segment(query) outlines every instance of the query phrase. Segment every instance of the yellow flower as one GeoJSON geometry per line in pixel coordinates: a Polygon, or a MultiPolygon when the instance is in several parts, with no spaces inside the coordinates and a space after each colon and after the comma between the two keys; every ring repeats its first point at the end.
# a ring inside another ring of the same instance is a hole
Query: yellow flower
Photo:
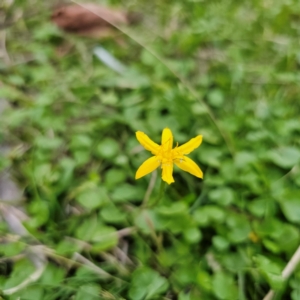
{"type": "Polygon", "coordinates": [[[203,173],[196,163],[185,155],[190,153],[195,149],[199,147],[202,141],[202,137],[200,134],[186,143],[178,147],[178,143],[174,149],[173,146],[173,136],[171,131],[169,128],[165,128],[162,134],[161,145],[159,145],[154,142],[144,133],[140,131],[137,131],[136,134],[137,139],[144,148],[152,153],[154,156],[146,160],[139,168],[136,173],[135,179],[138,179],[148,174],[153,171],[161,165],[162,171],[162,179],[170,185],[174,180],[172,175],[173,173],[173,164],[175,164],[181,169],[199,178],[203,178],[203,173]]]}

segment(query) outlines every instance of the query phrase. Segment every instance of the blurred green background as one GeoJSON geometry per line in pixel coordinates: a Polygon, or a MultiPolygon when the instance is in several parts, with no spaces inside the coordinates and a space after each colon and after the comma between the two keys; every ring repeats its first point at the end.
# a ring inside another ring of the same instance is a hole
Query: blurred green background
{"type": "Polygon", "coordinates": [[[277,293],[272,299],[300,300],[300,268],[296,269],[286,282],[279,276],[299,245],[300,203],[300,104],[299,100],[300,88],[300,2],[296,0],[235,1],[231,0],[94,1],[99,4],[136,14],[138,21],[130,25],[123,25],[104,39],[97,39],[64,32],[50,22],[53,3],[39,0],[1,0],[0,5],[0,167],[2,184],[0,232],[0,299],[54,300],[59,299],[93,300],[98,299],[260,300],[272,289],[277,293]],[[175,183],[167,187],[164,198],[155,206],[141,205],[156,200],[160,182],[160,170],[137,181],[133,178],[139,165],[152,154],[140,147],[135,137],[135,130],[143,131],[158,143],[164,127],[172,129],[175,142],[183,143],[199,134],[203,135],[203,144],[190,155],[204,171],[204,181],[177,169],[174,173],[175,183]],[[92,54],[98,45],[125,66],[117,73],[92,54]],[[4,197],[5,192],[10,192],[9,179],[14,180],[21,194],[17,197],[4,197]]]}

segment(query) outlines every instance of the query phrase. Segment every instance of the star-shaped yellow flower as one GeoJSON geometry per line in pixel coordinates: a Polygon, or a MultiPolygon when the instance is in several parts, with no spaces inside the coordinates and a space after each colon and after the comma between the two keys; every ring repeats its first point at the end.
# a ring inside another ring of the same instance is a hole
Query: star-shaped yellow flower
{"type": "Polygon", "coordinates": [[[152,153],[154,156],[146,160],[139,168],[136,173],[135,179],[138,179],[148,174],[153,171],[161,165],[162,171],[162,179],[169,184],[173,183],[174,181],[172,174],[173,174],[173,164],[175,164],[181,169],[199,178],[203,178],[203,173],[196,163],[185,155],[189,154],[191,152],[198,147],[199,147],[202,142],[202,137],[200,134],[186,143],[178,147],[178,143],[174,149],[173,146],[173,136],[171,131],[168,127],[163,130],[162,136],[161,145],[159,145],[154,142],[144,133],[140,131],[137,131],[136,134],[137,139],[144,148],[152,153]]]}

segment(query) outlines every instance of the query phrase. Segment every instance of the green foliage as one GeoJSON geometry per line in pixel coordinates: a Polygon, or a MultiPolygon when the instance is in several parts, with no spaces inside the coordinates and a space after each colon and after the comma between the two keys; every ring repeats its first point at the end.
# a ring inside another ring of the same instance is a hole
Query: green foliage
{"type": "Polygon", "coordinates": [[[148,299],[152,299],[159,294],[166,291],[168,287],[168,283],[166,279],[153,270],[146,268],[141,268],[136,270],[132,275],[132,282],[131,286],[129,290],[129,299],[136,300],[148,299]]]}
{"type": "Polygon", "coordinates": [[[238,292],[233,279],[226,274],[225,274],[221,272],[217,272],[214,277],[212,283],[214,294],[216,295],[217,299],[238,299],[238,292]]]}
{"type": "Polygon", "coordinates": [[[47,264],[41,276],[6,299],[104,299],[255,300],[262,299],[270,288],[276,291],[278,299],[299,299],[300,273],[298,266],[289,281],[282,280],[281,273],[300,243],[300,189],[299,20],[300,5],[298,1],[149,1],[106,1],[106,5],[114,5],[124,10],[139,12],[144,18],[126,30],[127,34],[118,33],[101,41],[101,46],[127,66],[123,74],[117,74],[93,56],[93,48],[100,43],[96,40],[65,33],[49,22],[49,5],[42,1],[20,1],[1,2],[0,9],[5,11],[5,34],[0,36],[0,95],[8,104],[3,113],[0,101],[0,171],[9,171],[24,191],[24,199],[16,199],[18,208],[29,216],[21,221],[30,234],[22,237],[11,230],[6,214],[0,223],[0,290],[14,288],[36,271],[34,252],[38,245],[46,258],[47,264]],[[157,169],[157,177],[148,175],[137,181],[133,178],[138,166],[151,155],[142,149],[135,137],[135,130],[143,131],[158,143],[164,127],[172,128],[175,143],[181,144],[198,134],[203,135],[203,144],[190,155],[204,171],[204,181],[174,168],[175,183],[167,187],[164,196],[156,203],[162,170],[157,169]]]}

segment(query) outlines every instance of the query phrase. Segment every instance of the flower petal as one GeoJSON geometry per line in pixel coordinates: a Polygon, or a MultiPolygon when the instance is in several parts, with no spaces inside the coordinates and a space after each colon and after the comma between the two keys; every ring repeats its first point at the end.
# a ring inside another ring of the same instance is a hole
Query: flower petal
{"type": "Polygon", "coordinates": [[[165,151],[171,151],[171,150],[173,146],[173,136],[171,130],[169,128],[165,128],[162,133],[162,137],[161,144],[165,151]]]}
{"type": "Polygon", "coordinates": [[[202,142],[202,135],[198,135],[197,137],[191,139],[191,140],[184,144],[178,147],[176,150],[180,152],[184,155],[188,154],[194,150],[195,149],[199,147],[202,142]]]}
{"type": "Polygon", "coordinates": [[[154,156],[144,161],[144,162],[139,168],[136,173],[135,179],[138,179],[148,174],[156,169],[160,164],[160,163],[159,159],[155,156],[154,156]]]}
{"type": "Polygon", "coordinates": [[[187,172],[188,172],[193,175],[200,178],[203,178],[203,173],[199,167],[194,161],[189,158],[185,156],[183,156],[185,157],[181,160],[174,161],[175,164],[181,169],[187,172]]]}
{"type": "Polygon", "coordinates": [[[144,148],[149,151],[153,154],[155,155],[159,152],[160,146],[154,142],[144,133],[140,131],[137,131],[136,133],[136,137],[137,139],[144,148]]]}
{"type": "Polygon", "coordinates": [[[172,175],[173,173],[173,163],[169,163],[162,165],[162,179],[169,184],[173,183],[174,181],[174,179],[172,175]]]}

